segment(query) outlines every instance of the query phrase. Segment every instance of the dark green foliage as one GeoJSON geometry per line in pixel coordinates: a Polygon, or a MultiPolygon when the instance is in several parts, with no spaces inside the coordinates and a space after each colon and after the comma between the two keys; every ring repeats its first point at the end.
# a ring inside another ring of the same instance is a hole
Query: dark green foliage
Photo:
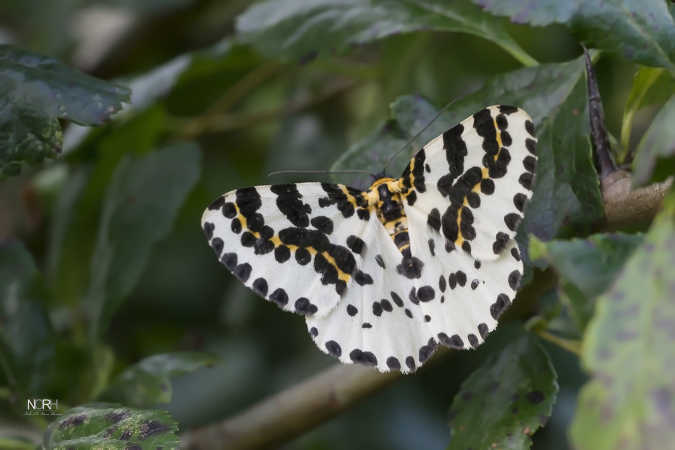
{"type": "Polygon", "coordinates": [[[578,449],[604,450],[618,447],[652,449],[668,447],[675,438],[672,409],[675,393],[671,370],[675,355],[672,332],[675,328],[675,315],[674,300],[675,274],[672,269],[675,264],[675,196],[671,193],[665,200],[664,209],[655,220],[644,241],[627,260],[620,278],[597,301],[597,313],[590,323],[585,339],[583,362],[594,378],[581,391],[578,413],[572,426],[572,437],[578,449]]]}
{"type": "Polygon", "coordinates": [[[237,19],[237,28],[244,40],[255,44],[265,53],[305,60],[334,51],[343,52],[351,46],[366,43],[392,35],[423,30],[429,30],[468,33],[492,41],[524,62],[533,63],[532,59],[526,54],[506,31],[501,21],[482,15],[479,9],[465,2],[447,2],[435,0],[421,3],[380,0],[363,1],[353,0],[338,2],[327,0],[308,2],[298,0],[268,1],[253,6],[237,19]]]}
{"type": "Polygon", "coordinates": [[[530,244],[530,257],[535,260],[542,258],[557,271],[560,277],[561,295],[565,295],[571,313],[579,330],[583,332],[588,322],[593,315],[596,298],[608,289],[616,278],[628,257],[641,244],[643,239],[641,235],[618,233],[620,234],[604,234],[592,235],[585,239],[557,240],[542,242],[533,237],[530,244]]]}
{"type": "Polygon", "coordinates": [[[100,397],[104,400],[116,401],[128,405],[136,407],[151,407],[161,404],[170,403],[172,396],[172,386],[169,378],[186,374],[203,367],[213,365],[216,360],[212,355],[193,352],[181,352],[168,354],[159,354],[146,358],[127,369],[113,380],[110,385],[100,397]]]}
{"type": "Polygon", "coordinates": [[[526,449],[530,447],[532,434],[540,427],[544,425],[551,413],[558,391],[557,375],[547,354],[539,345],[534,337],[525,333],[512,333],[507,344],[494,349],[486,361],[464,381],[450,408],[449,419],[451,434],[449,450],[472,448],[526,449]]]}
{"type": "Polygon", "coordinates": [[[0,176],[18,174],[22,164],[34,165],[48,158],[55,158],[61,152],[62,134],[59,118],[87,125],[100,125],[122,107],[122,101],[129,101],[129,90],[85,75],[64,65],[57,60],[5,45],[0,45],[0,176]]]}
{"type": "MultiPolygon", "coordinates": [[[[579,43],[589,48],[597,74],[612,154],[620,168],[633,171],[633,185],[646,186],[674,175],[675,30],[672,3],[660,0],[587,2],[329,0],[197,1],[63,0],[58,7],[34,0],[9,0],[0,7],[0,42],[15,41],[17,46],[0,45],[0,429],[10,428],[0,446],[32,448],[44,434],[44,448],[92,447],[149,448],[179,446],[177,431],[216,422],[323,369],[334,362],[313,347],[302,322],[257,299],[216,262],[199,226],[200,213],[217,195],[246,185],[329,180],[365,188],[372,177],[337,174],[266,178],[267,171],[283,169],[357,169],[396,177],[423,144],[485,106],[504,103],[522,107],[532,116],[539,141],[534,193],[516,237],[527,269],[522,290],[494,333],[478,351],[453,352],[293,442],[270,442],[269,446],[293,449],[407,448],[612,449],[666,448],[673,439],[673,355],[675,200],[671,192],[653,225],[641,213],[621,231],[606,223],[601,179],[594,165],[585,70],[579,43]],[[26,416],[27,399],[58,398],[60,416],[26,416]],[[121,35],[110,34],[104,24],[118,26],[121,35]],[[450,429],[442,412],[450,409],[450,429]]],[[[298,416],[298,432],[315,418],[298,416]]]]}
{"type": "Polygon", "coordinates": [[[632,0],[584,1],[565,1],[547,0],[530,3],[514,0],[472,0],[490,13],[509,16],[513,22],[535,25],[546,25],[554,22],[568,25],[582,41],[597,48],[605,49],[619,53],[626,58],[645,65],[665,67],[672,71],[675,66],[675,23],[667,8],[667,2],[660,0],[645,0],[637,2],[632,0]]]}
{"type": "Polygon", "coordinates": [[[675,95],[673,95],[661,109],[640,142],[637,149],[637,157],[634,163],[635,176],[634,183],[637,187],[643,185],[650,181],[663,181],[675,172],[675,126],[675,95]]]}

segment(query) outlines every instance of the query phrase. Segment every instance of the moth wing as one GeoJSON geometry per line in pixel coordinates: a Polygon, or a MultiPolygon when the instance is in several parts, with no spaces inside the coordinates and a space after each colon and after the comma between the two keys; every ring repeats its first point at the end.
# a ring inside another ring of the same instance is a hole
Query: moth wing
{"type": "Polygon", "coordinates": [[[414,289],[414,281],[399,273],[397,266],[401,264],[402,256],[380,222],[373,216],[363,238],[366,244],[359,258],[364,271],[372,275],[373,283],[358,288],[359,295],[348,296],[325,316],[306,316],[307,327],[316,345],[323,351],[338,358],[342,363],[358,363],[376,367],[380,371],[399,370],[406,374],[415,370],[433,353],[433,330],[424,325],[424,313],[422,305],[409,295],[414,289]]]}
{"type": "Polygon", "coordinates": [[[498,259],[513,238],[525,207],[532,194],[533,179],[537,161],[535,149],[534,125],[529,115],[521,109],[510,106],[499,105],[488,107],[476,113],[428,143],[415,155],[402,175],[404,185],[408,190],[404,194],[407,206],[420,211],[424,220],[409,224],[411,228],[428,224],[456,246],[483,262],[498,259]]]}
{"type": "Polygon", "coordinates": [[[410,246],[413,255],[425,262],[421,276],[416,282],[416,295],[422,307],[428,334],[438,343],[454,349],[475,348],[484,341],[488,333],[496,328],[498,318],[513,301],[520,281],[523,266],[514,240],[510,240],[497,258],[481,261],[452,245],[446,245],[447,239],[438,231],[432,228],[424,222],[425,216],[419,209],[407,207],[405,211],[408,215],[410,246]]]}
{"type": "Polygon", "coordinates": [[[202,228],[218,259],[244,284],[262,297],[275,303],[284,310],[306,315],[326,315],[342,299],[358,293],[358,289],[347,289],[354,279],[361,283],[368,282],[368,275],[359,269],[353,249],[359,245],[359,236],[365,233],[369,224],[369,211],[363,207],[360,192],[342,185],[319,183],[300,183],[244,188],[229,192],[216,199],[202,214],[202,228]]]}

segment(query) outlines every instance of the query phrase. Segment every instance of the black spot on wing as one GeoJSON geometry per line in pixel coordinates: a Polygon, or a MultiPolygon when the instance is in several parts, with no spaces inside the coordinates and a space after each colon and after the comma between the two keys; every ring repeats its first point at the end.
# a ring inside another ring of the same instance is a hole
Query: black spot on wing
{"type": "Polygon", "coordinates": [[[349,316],[354,316],[358,313],[358,309],[354,306],[350,304],[350,305],[347,306],[346,310],[349,316]]]}
{"type": "Polygon", "coordinates": [[[378,265],[383,269],[386,269],[386,266],[382,257],[379,253],[378,255],[375,256],[375,260],[378,265]]]}
{"type": "Polygon", "coordinates": [[[497,297],[495,302],[490,306],[490,312],[493,318],[497,320],[508,306],[510,305],[510,301],[508,296],[504,293],[500,293],[497,297]]]}
{"type": "Polygon", "coordinates": [[[318,202],[321,207],[326,207],[334,204],[346,219],[354,214],[354,207],[345,194],[337,185],[326,183],[321,183],[321,186],[328,196],[320,198],[318,202]]]}
{"type": "Polygon", "coordinates": [[[209,210],[215,210],[219,209],[224,205],[225,201],[223,196],[220,196],[211,203],[208,207],[209,210]]]}
{"type": "Polygon", "coordinates": [[[391,357],[387,358],[386,363],[388,368],[392,370],[400,370],[401,366],[399,360],[395,357],[391,357]]]}
{"type": "Polygon", "coordinates": [[[261,207],[262,203],[260,195],[255,187],[249,187],[236,190],[236,203],[240,213],[246,220],[247,229],[254,232],[260,232],[264,225],[264,217],[256,211],[261,207]]]}
{"type": "Polygon", "coordinates": [[[373,280],[371,276],[369,274],[365,273],[360,270],[356,270],[358,271],[354,274],[354,279],[358,284],[362,286],[365,285],[373,284],[373,280]]]}
{"type": "Polygon", "coordinates": [[[504,221],[507,226],[511,231],[515,231],[519,223],[522,218],[519,214],[514,213],[510,213],[506,215],[505,214],[504,221]]]}
{"type": "Polygon", "coordinates": [[[427,220],[427,224],[432,228],[437,231],[439,231],[441,226],[441,219],[439,210],[437,208],[433,208],[431,212],[429,214],[427,220]]]}
{"type": "Polygon", "coordinates": [[[529,152],[534,155],[536,155],[536,141],[535,141],[532,139],[527,138],[525,142],[526,147],[529,152]]]}
{"type": "Polygon", "coordinates": [[[334,340],[330,340],[325,343],[325,347],[329,353],[330,354],[336,357],[340,357],[342,353],[342,351],[341,346],[335,341],[334,340]]]}
{"type": "Polygon", "coordinates": [[[421,287],[417,290],[417,298],[422,302],[427,302],[432,300],[435,296],[435,291],[432,286],[426,285],[421,287]]]}
{"type": "Polygon", "coordinates": [[[509,285],[514,291],[517,290],[520,284],[521,277],[521,273],[517,270],[515,270],[510,273],[508,277],[508,281],[509,285]]]}
{"type": "Polygon", "coordinates": [[[331,234],[333,231],[333,226],[334,228],[333,222],[330,218],[323,216],[318,216],[311,219],[311,223],[316,229],[325,234],[331,234]]]}
{"type": "Polygon", "coordinates": [[[268,290],[268,286],[267,281],[263,278],[257,278],[253,283],[252,287],[253,287],[254,292],[262,296],[266,295],[268,290]]]}
{"type": "Polygon", "coordinates": [[[493,251],[496,255],[497,254],[501,253],[504,249],[509,240],[509,236],[501,231],[496,234],[495,240],[493,243],[493,251]]]}
{"type": "Polygon", "coordinates": [[[202,226],[205,237],[209,240],[212,238],[215,226],[213,223],[209,222],[204,222],[203,226],[202,226]]]}
{"type": "Polygon", "coordinates": [[[353,251],[354,253],[361,254],[364,250],[366,246],[364,241],[359,237],[354,235],[350,235],[347,239],[346,243],[349,249],[353,251]]]}
{"type": "Polygon", "coordinates": [[[392,299],[397,306],[399,307],[403,307],[404,305],[402,298],[399,295],[392,291],[390,294],[392,299]]]}
{"type": "Polygon", "coordinates": [[[277,304],[282,307],[286,305],[288,302],[288,296],[285,290],[281,288],[278,288],[270,294],[269,299],[277,304]]]}
{"type": "Polygon", "coordinates": [[[525,123],[525,128],[528,133],[533,137],[535,137],[535,127],[532,121],[528,120],[526,120],[525,123]]]}
{"type": "Polygon", "coordinates": [[[370,366],[377,366],[377,359],[375,355],[371,352],[365,351],[359,349],[355,349],[349,354],[350,358],[353,362],[362,364],[370,366]]]}
{"type": "Polygon", "coordinates": [[[497,153],[499,149],[496,131],[491,113],[488,109],[483,109],[473,115],[474,121],[473,127],[475,128],[477,134],[483,138],[482,148],[490,158],[494,157],[497,153]]]}
{"type": "Polygon", "coordinates": [[[421,260],[415,257],[407,257],[403,256],[401,263],[397,267],[397,272],[402,275],[409,279],[420,278],[424,264],[421,260]]]}
{"type": "Polygon", "coordinates": [[[218,257],[220,257],[220,255],[223,249],[224,245],[223,240],[217,237],[212,239],[211,238],[210,245],[218,257]]]}
{"type": "Polygon", "coordinates": [[[527,200],[527,198],[524,194],[520,193],[518,193],[514,195],[513,200],[514,205],[518,210],[522,212],[524,208],[524,206],[527,200]]]}
{"type": "Polygon", "coordinates": [[[302,201],[302,196],[299,192],[295,184],[281,184],[272,186],[271,185],[270,190],[277,195],[276,205],[285,217],[294,225],[298,227],[307,227],[309,224],[309,213],[311,213],[311,207],[302,201]]]}
{"type": "Polygon", "coordinates": [[[504,114],[508,115],[514,113],[518,111],[518,108],[514,107],[515,106],[504,105],[500,105],[499,107],[499,111],[504,114]]]}
{"type": "Polygon", "coordinates": [[[223,204],[222,213],[224,217],[229,218],[234,218],[237,214],[236,208],[234,204],[229,202],[223,204]]]}
{"type": "Polygon", "coordinates": [[[233,273],[241,282],[245,283],[248,279],[251,273],[252,269],[251,265],[247,263],[243,263],[235,267],[233,271],[233,273]]]}
{"type": "Polygon", "coordinates": [[[447,196],[455,179],[464,172],[464,160],[468,153],[465,141],[461,136],[464,130],[463,124],[459,124],[443,134],[443,143],[448,165],[449,173],[439,179],[437,186],[442,195],[447,196]]]}
{"type": "Polygon", "coordinates": [[[318,310],[317,306],[313,304],[305,297],[302,297],[297,299],[294,305],[295,307],[295,311],[300,314],[307,315],[315,314],[318,310]]]}
{"type": "Polygon", "coordinates": [[[236,267],[238,259],[237,255],[234,253],[224,253],[220,259],[220,262],[226,266],[230,271],[233,271],[236,267]]]}

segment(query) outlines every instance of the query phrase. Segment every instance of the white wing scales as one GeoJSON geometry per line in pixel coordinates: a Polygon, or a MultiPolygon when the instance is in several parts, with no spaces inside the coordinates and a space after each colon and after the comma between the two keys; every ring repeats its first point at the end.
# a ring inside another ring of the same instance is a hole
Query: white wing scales
{"type": "Polygon", "coordinates": [[[418,278],[396,271],[403,256],[359,191],[340,185],[308,183],[238,189],[219,198],[204,213],[201,226],[222,263],[246,285],[284,309],[305,315],[309,334],[321,350],[347,363],[361,363],[377,367],[379,371],[398,370],[410,373],[423,364],[439,344],[454,348],[476,348],[497,325],[498,316],[513,302],[523,268],[513,235],[529,198],[536,164],[534,127],[527,113],[514,107],[493,106],[480,111],[425,145],[402,176],[409,189],[403,204],[407,220],[411,255],[424,263],[418,278]]]}

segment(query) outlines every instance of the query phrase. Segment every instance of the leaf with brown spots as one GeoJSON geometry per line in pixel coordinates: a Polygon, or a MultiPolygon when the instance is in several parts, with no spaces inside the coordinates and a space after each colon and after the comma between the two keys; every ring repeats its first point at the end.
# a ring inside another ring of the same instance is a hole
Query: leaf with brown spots
{"type": "Polygon", "coordinates": [[[497,448],[502,449],[528,449],[532,443],[530,437],[550,415],[558,392],[557,375],[546,353],[531,335],[520,332],[509,343],[493,352],[483,364],[463,383],[452,404],[449,414],[450,418],[451,436],[449,450],[470,448],[479,449],[497,448]]]}
{"type": "Polygon", "coordinates": [[[590,323],[583,344],[583,362],[594,378],[581,390],[578,408],[571,430],[571,435],[576,448],[581,450],[638,449],[659,449],[670,448],[675,440],[675,379],[672,374],[675,364],[675,278],[675,194],[671,192],[664,202],[664,209],[656,218],[643,243],[628,260],[620,276],[610,289],[598,299],[596,315],[590,323]]]}
{"type": "Polygon", "coordinates": [[[177,437],[178,424],[166,411],[158,410],[147,410],[135,409],[113,404],[98,403],[76,407],[67,411],[49,425],[43,437],[43,448],[47,450],[69,448],[146,448],[150,449],[163,448],[167,449],[178,448],[181,440],[177,437]]]}

